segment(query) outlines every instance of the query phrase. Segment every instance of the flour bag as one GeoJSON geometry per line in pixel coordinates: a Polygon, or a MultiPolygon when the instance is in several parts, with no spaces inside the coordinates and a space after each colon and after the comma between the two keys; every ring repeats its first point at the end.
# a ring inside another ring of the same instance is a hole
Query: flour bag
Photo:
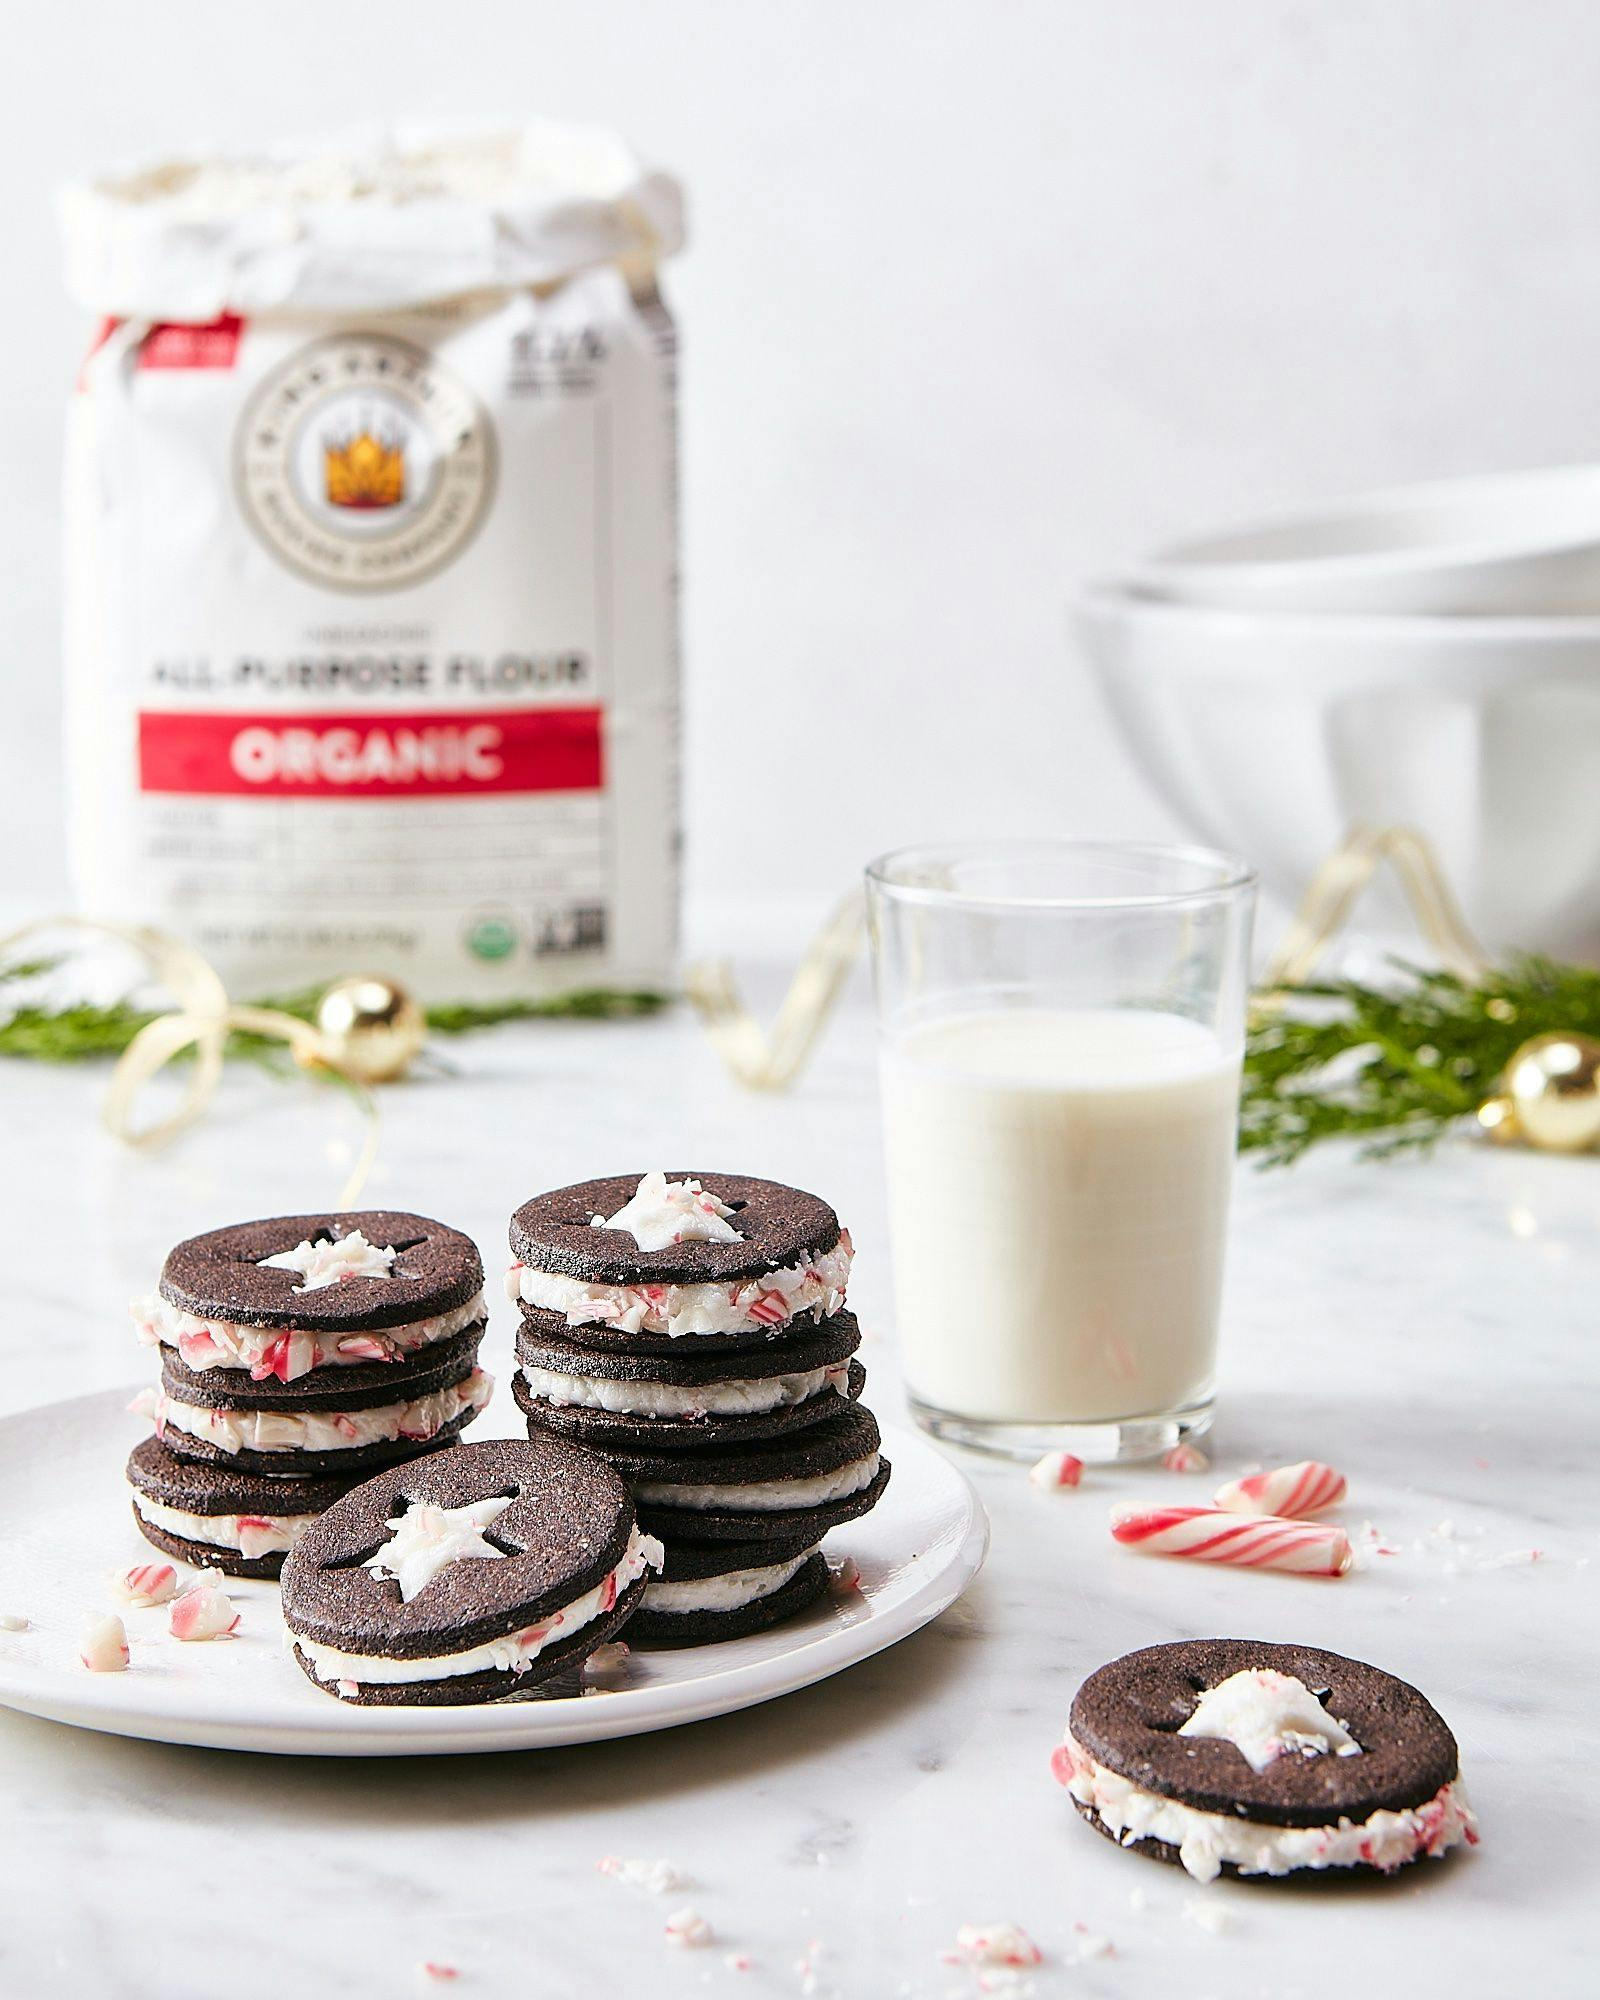
{"type": "Polygon", "coordinates": [[[677,911],[677,560],[674,326],[657,288],[658,265],[683,242],[679,190],[604,132],[544,124],[506,135],[405,133],[345,150],[167,160],[75,185],[62,195],[68,287],[99,321],[74,397],[68,444],[66,633],[72,850],[81,905],[88,914],[162,926],[195,943],[240,995],[273,992],[352,970],[392,973],[424,998],[478,1000],[665,983],[673,971],[677,911]]]}

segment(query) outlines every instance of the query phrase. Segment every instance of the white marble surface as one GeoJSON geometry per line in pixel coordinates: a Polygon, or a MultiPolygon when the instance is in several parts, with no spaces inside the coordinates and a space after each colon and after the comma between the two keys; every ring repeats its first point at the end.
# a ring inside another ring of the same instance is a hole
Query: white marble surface
{"type": "MultiPolygon", "coordinates": [[[[969,1460],[994,1517],[994,1554],[967,1598],[925,1633],[831,1683],[753,1712],[671,1734],[555,1753],[367,1765],[256,1758],[125,1742],[0,1714],[0,1992],[39,2000],[92,1992],[157,2000],[422,1993],[424,1959],[458,1966],[460,1995],[964,1995],[978,1987],[939,1958],[962,1922],[1011,1919],[1046,1951],[1037,1995],[1308,1996],[1370,1990],[1469,1995],[1592,1993],[1583,1908],[1596,1848],[1596,1307],[1600,1166],[1457,1147],[1420,1166],[1313,1162],[1288,1175],[1240,1175],[1215,1469],[1320,1455],[1351,1475],[1352,1526],[1369,1517],[1399,1551],[1335,1584],[1142,1559],[1109,1544],[1107,1503],[1137,1494],[1196,1501],[1215,1483],[1154,1471],[1087,1478],[1076,1495],[1041,1496],[1016,1471],[969,1460]],[[1198,1632],[1303,1639],[1369,1658],[1422,1685],[1456,1730],[1485,1839],[1475,1854],[1382,1883],[1198,1887],[1090,1835],[1046,1770],[1073,1690],[1090,1668],[1135,1645],[1198,1632]],[[657,1899],[595,1872],[604,1854],[669,1858],[697,1886],[657,1899]],[[664,1918],[688,1901],[716,1927],[715,1945],[685,1952],[664,1942],[664,1918]],[[1080,1924],[1114,1942],[1114,1956],[1076,1963],[1080,1924]],[[812,1987],[797,1964],[820,1939],[812,1987]]],[[[771,1174],[826,1192],[853,1226],[873,1401],[898,1411],[868,1026],[853,1006],[798,1094],[775,1102],[738,1093],[685,1019],[498,1033],[451,1052],[461,1074],[390,1091],[373,1199],[438,1213],[470,1230],[498,1265],[507,1211],[535,1188],[604,1171],[686,1160],[771,1174]]],[[[333,1195],[350,1115],[329,1092],[235,1076],[218,1117],[159,1159],[128,1156],[95,1129],[99,1076],[1,1070],[7,1304],[0,1400],[13,1408],[140,1375],[123,1310],[177,1236],[236,1217],[321,1205],[333,1195]]]]}

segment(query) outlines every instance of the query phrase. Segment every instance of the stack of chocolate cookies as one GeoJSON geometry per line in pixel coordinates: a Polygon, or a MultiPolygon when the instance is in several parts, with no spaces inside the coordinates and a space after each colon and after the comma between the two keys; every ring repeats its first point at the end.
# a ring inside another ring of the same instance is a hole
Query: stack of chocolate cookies
{"type": "Polygon", "coordinates": [[[160,1385],[135,1404],[153,1420],[154,1435],[135,1448],[127,1467],[136,1521],[149,1542],[181,1560],[244,1576],[276,1576],[288,1552],[324,1510],[379,1469],[450,1444],[488,1403],[493,1384],[476,1362],[487,1319],[481,1258],[469,1238],[427,1218],[403,1212],[368,1211],[271,1219],[219,1229],[179,1244],[166,1260],[157,1293],[133,1308],[138,1334],[163,1358],[160,1385]]]}
{"type": "Polygon", "coordinates": [[[668,1646],[736,1637],[777,1623],[811,1603],[828,1585],[820,1544],[827,1531],[875,1507],[889,1479],[875,1419],[858,1401],[866,1376],[854,1357],[861,1331],[844,1302],[853,1249],[833,1210],[817,1197],[774,1182],[727,1174],[653,1174],[589,1181],[534,1198],[512,1217],[508,1293],[522,1311],[513,1392],[533,1436],[555,1434],[602,1453],[631,1485],[642,1530],[662,1542],[665,1562],[627,1628],[629,1641],[668,1646]]]}

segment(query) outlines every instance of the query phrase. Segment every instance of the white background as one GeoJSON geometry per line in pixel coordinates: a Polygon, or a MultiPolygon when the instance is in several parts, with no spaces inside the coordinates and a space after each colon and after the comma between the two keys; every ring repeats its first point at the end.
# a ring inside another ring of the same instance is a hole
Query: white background
{"type": "Polygon", "coordinates": [[[1366,482],[1577,458],[1594,452],[1600,331],[1600,17],[1586,0],[1065,0],[986,4],[606,0],[586,7],[503,0],[289,0],[232,8],[206,4],[31,8],[0,125],[0,232],[8,277],[0,354],[0,899],[46,907],[63,898],[57,746],[59,416],[87,327],[60,291],[52,187],[97,161],[212,139],[244,142],[402,114],[515,118],[538,111],[615,123],[688,183],[694,244],[669,278],[684,330],[690,880],[704,922],[730,878],[760,884],[777,909],[820,911],[870,851],[914,838],[987,830],[1158,835],[1172,824],[1124,759],[1067,636],[1072,582],[1167,535],[1366,482]]]}

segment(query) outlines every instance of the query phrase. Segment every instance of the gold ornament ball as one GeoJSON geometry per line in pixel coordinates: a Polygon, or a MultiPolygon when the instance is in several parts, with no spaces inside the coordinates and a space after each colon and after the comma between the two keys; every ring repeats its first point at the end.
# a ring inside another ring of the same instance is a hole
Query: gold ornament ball
{"type": "Polygon", "coordinates": [[[337,1069],[367,1084],[391,1081],[405,1074],[422,1048],[427,1027],[423,1010],[398,983],[380,976],[350,976],[335,981],[320,998],[314,1018],[328,1058],[337,1069]]]}
{"type": "Polygon", "coordinates": [[[1600,1043],[1586,1036],[1556,1032],[1535,1037],[1513,1054],[1502,1082],[1515,1125],[1530,1144],[1542,1150],[1573,1153],[1591,1149],[1600,1139],[1600,1043]]]}

